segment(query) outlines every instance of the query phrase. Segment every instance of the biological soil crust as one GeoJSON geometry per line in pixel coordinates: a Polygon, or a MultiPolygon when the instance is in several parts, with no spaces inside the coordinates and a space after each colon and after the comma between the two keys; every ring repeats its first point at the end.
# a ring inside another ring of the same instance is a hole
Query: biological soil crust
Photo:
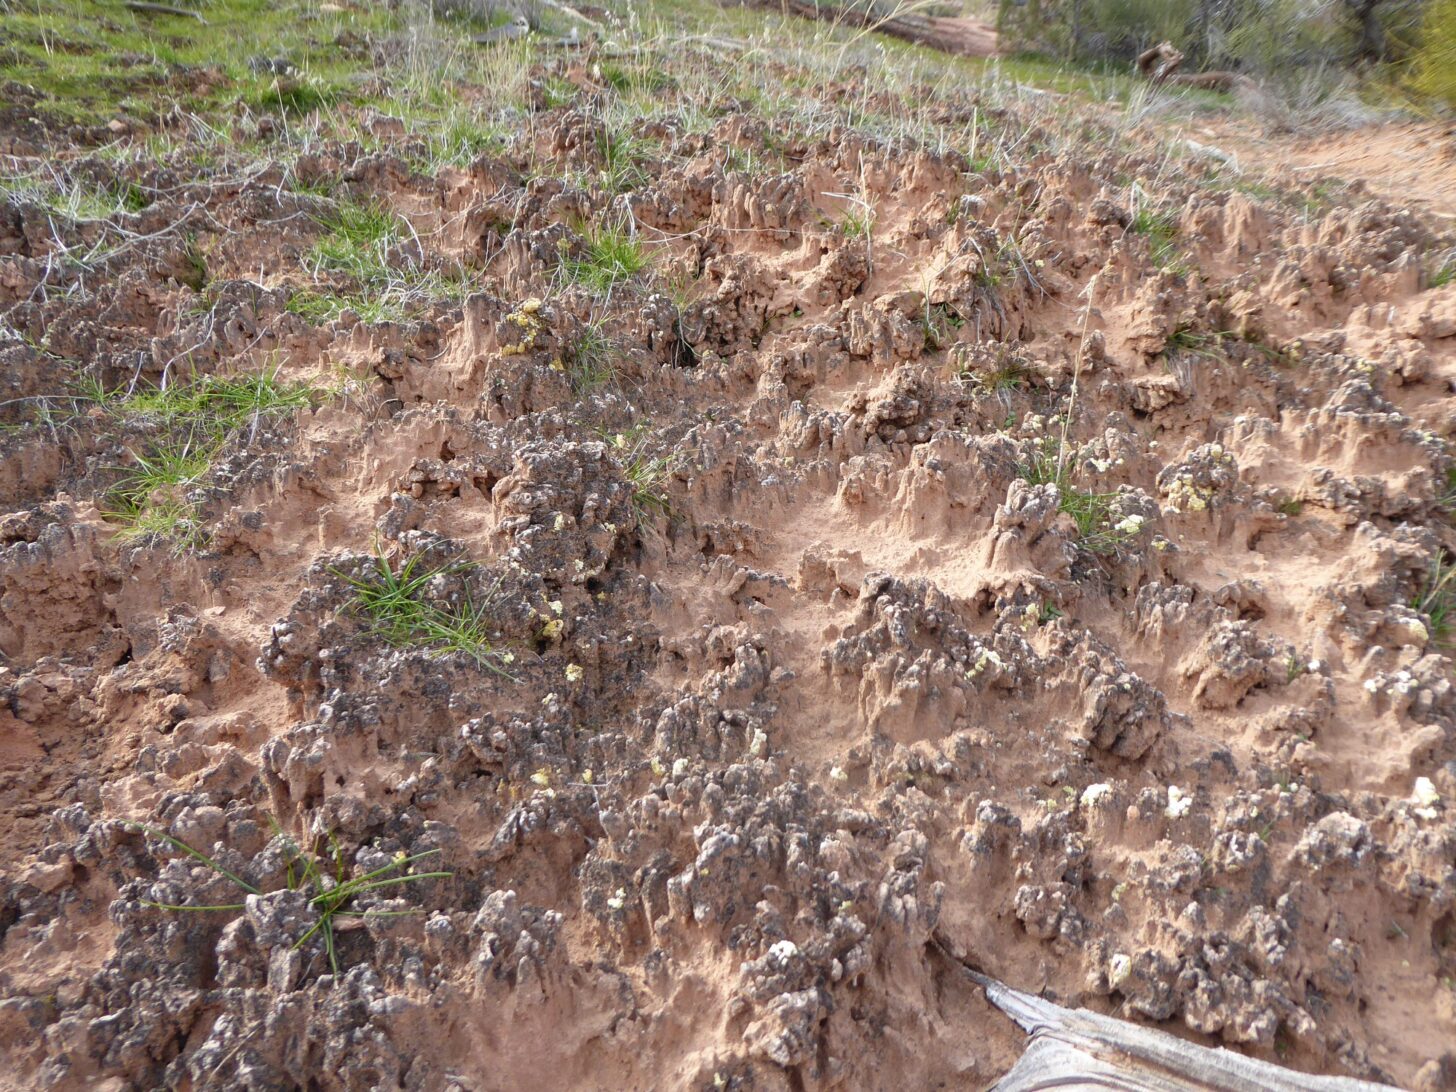
{"type": "MultiPolygon", "coordinates": [[[[1456,268],[1447,221],[1345,188],[1261,190],[1058,102],[982,87],[908,86],[928,128],[893,128],[910,99],[849,73],[821,79],[814,124],[703,79],[722,46],[525,53],[511,125],[449,144],[443,122],[417,130],[376,103],[248,114],[231,133],[173,118],[167,147],[74,144],[16,123],[0,212],[0,836],[8,847],[0,890],[0,1078],[10,1087],[523,1088],[787,1088],[986,1087],[1022,1044],[941,947],[1012,986],[1307,1070],[1440,1089],[1456,1078],[1456,714],[1451,641],[1456,268]]],[[[800,78],[788,62],[760,53],[738,75],[767,89],[800,78]]]]}

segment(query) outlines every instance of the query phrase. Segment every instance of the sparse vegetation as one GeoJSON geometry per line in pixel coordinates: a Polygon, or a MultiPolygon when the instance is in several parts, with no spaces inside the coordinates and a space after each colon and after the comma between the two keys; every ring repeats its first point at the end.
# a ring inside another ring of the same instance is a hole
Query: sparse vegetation
{"type": "Polygon", "coordinates": [[[1177,217],[1172,213],[1158,211],[1144,205],[1134,214],[1129,230],[1147,238],[1152,260],[1159,268],[1179,273],[1181,265],[1176,242],[1178,235],[1177,217]]]}
{"type": "Polygon", "coordinates": [[[866,239],[871,236],[874,222],[873,210],[868,208],[852,207],[845,212],[841,222],[841,229],[845,237],[853,239],[866,239]]]}
{"type": "Polygon", "coordinates": [[[244,426],[254,429],[268,418],[307,407],[321,391],[309,385],[283,383],[278,366],[269,366],[257,372],[225,376],[204,375],[190,382],[140,389],[130,392],[120,390],[102,394],[97,403],[111,415],[130,422],[157,423],[169,427],[184,425],[191,433],[217,438],[244,426]]]}
{"type": "Polygon", "coordinates": [[[132,462],[106,496],[105,515],[121,526],[117,536],[126,541],[166,540],[177,551],[189,551],[201,545],[204,538],[195,507],[187,494],[210,469],[214,451],[194,446],[195,437],[189,435],[180,448],[160,448],[148,456],[133,451],[132,462]]]}
{"type": "Polygon", "coordinates": [[[196,548],[206,542],[193,493],[229,440],[243,434],[250,440],[263,424],[308,406],[325,392],[310,385],[282,383],[276,366],[254,373],[231,376],[204,376],[190,382],[133,390],[105,390],[93,379],[80,389],[80,404],[91,404],[129,434],[144,437],[130,446],[131,460],[103,498],[105,516],[118,525],[120,538],[133,542],[167,541],[179,553],[196,548]]]}
{"type": "Polygon", "coordinates": [[[562,263],[562,268],[570,280],[598,292],[606,292],[635,276],[647,267],[648,259],[639,239],[620,224],[604,223],[586,229],[583,240],[583,253],[577,257],[569,257],[562,263]]]}
{"type": "Polygon", "coordinates": [[[46,164],[33,171],[0,173],[0,197],[17,204],[37,206],[70,222],[79,223],[106,222],[120,213],[138,212],[150,203],[144,190],[134,182],[116,181],[102,185],[55,164],[46,164]]]}
{"type": "Polygon", "coordinates": [[[362,577],[336,571],[353,589],[352,609],[367,622],[369,634],[398,649],[420,648],[437,655],[460,654],[504,676],[504,658],[493,645],[489,598],[477,598],[465,580],[453,600],[442,600],[437,583],[448,577],[470,576],[475,570],[473,563],[461,561],[427,568],[418,553],[407,557],[397,565],[381,550],[374,556],[372,568],[362,577]]]}
{"type": "Polygon", "coordinates": [[[1445,472],[1440,495],[1438,499],[1439,505],[1448,513],[1456,513],[1456,464],[1448,467],[1445,472]]]}
{"type": "Polygon", "coordinates": [[[1410,607],[1428,618],[1431,639],[1437,646],[1448,647],[1452,644],[1453,625],[1456,621],[1456,567],[1456,561],[1443,551],[1433,558],[1420,588],[1410,601],[1410,607]]]}
{"type": "Polygon", "coordinates": [[[401,249],[405,236],[402,221],[391,211],[377,204],[365,204],[344,200],[314,217],[323,232],[306,258],[316,269],[345,274],[368,286],[386,282],[391,278],[391,252],[401,249]]]}
{"type": "Polygon", "coordinates": [[[405,220],[380,204],[340,200],[314,217],[323,232],[305,258],[314,275],[314,285],[293,290],[287,305],[290,311],[315,322],[330,321],[351,310],[367,323],[405,320],[432,302],[459,300],[465,293],[468,281],[462,272],[447,273],[424,265],[422,247],[405,220]],[[342,288],[332,286],[322,274],[336,274],[348,279],[342,288]]]}
{"type": "Polygon", "coordinates": [[[484,154],[499,154],[505,151],[508,143],[508,130],[496,123],[466,110],[462,109],[449,114],[442,123],[426,128],[425,156],[416,161],[416,166],[425,173],[435,175],[443,166],[465,167],[484,154]]]}
{"type": "Polygon", "coordinates": [[[1456,254],[1451,254],[1433,265],[1432,269],[1425,278],[1424,286],[1428,289],[1442,288],[1456,280],[1456,254]]]}
{"type": "Polygon", "coordinates": [[[1292,652],[1286,658],[1285,668],[1286,684],[1291,683],[1308,671],[1307,661],[1292,652]]]}
{"type": "Polygon", "coordinates": [[[957,378],[978,392],[994,394],[1025,389],[1032,383],[1036,376],[1035,370],[1023,355],[1004,345],[999,345],[989,360],[972,362],[968,354],[962,355],[957,370],[957,378]]]}
{"type": "MultiPolygon", "coordinates": [[[[1192,7],[1218,16],[1203,37],[1240,36],[1222,15],[1256,0],[1074,0],[1109,23],[1080,28],[1069,60],[939,52],[792,5],[647,0],[582,7],[499,1],[167,0],[0,0],[0,445],[0,664],[17,742],[0,768],[0,819],[14,835],[17,1083],[76,1078],[114,1087],[286,1086],[303,1064],[322,1088],[528,1083],[546,1054],[564,1076],[648,1085],[663,1072],[719,1086],[823,1070],[844,1086],[965,1084],[969,1062],[899,998],[940,992],[962,1012],[980,935],[956,915],[907,956],[900,936],[944,890],[1004,909],[1002,967],[1028,967],[1070,935],[1029,986],[1125,1015],[1148,985],[1147,929],[1181,908],[1191,947],[1258,917],[1261,890],[1218,877],[1222,844],[1282,891],[1366,851],[1432,892],[1456,794],[1423,707],[1448,637],[1452,557],[1405,554],[1450,546],[1456,502],[1440,347],[1453,244],[1426,123],[1320,136],[1285,87],[1237,82],[1238,94],[1155,85],[1123,64],[1078,56],[1100,34],[1124,51],[1192,7]],[[1360,575],[1394,550],[1398,605],[1370,599],[1360,575]],[[1090,883],[1064,872],[1068,830],[1099,865],[1090,883]],[[632,1035],[555,1035],[575,1011],[632,1035]],[[1301,624],[1343,613],[1356,625],[1294,645],[1301,624]],[[546,989],[553,1001],[514,1021],[480,1021],[546,989]],[[1126,815],[1140,844],[1175,836],[1179,853],[1126,853],[1126,815]],[[167,835],[118,836],[144,809],[167,835]],[[420,1050],[467,1029],[482,1049],[420,1050]],[[1413,151],[1396,173],[1375,167],[1392,147],[1413,151]],[[654,956],[669,918],[678,960],[654,956]],[[985,849],[1020,865],[973,869],[985,849]],[[876,1019],[823,1020],[857,1005],[876,1019]]],[[[1348,988],[1326,992],[1291,1061],[1313,1068],[1369,1057],[1408,1085],[1444,1029],[1441,1012],[1374,1042],[1403,1019],[1400,986],[1456,967],[1412,930],[1408,966],[1341,957],[1348,988]]],[[[1330,931],[1269,906],[1288,960],[1232,959],[1227,1026],[1258,1028],[1328,955],[1330,931]]],[[[824,0],[847,15],[945,18],[965,49],[989,48],[978,5],[824,0]]],[[[1384,944],[1370,884],[1318,891],[1349,955],[1384,944]]],[[[990,1022],[971,1077],[991,1084],[1022,1038],[990,1022]]],[[[1399,71],[1371,69],[1361,94],[1380,82],[1432,109],[1399,71]]]]}
{"type": "Polygon", "coordinates": [[[625,478],[632,486],[632,505],[640,526],[648,526],[659,518],[672,516],[672,508],[666,485],[674,463],[670,456],[653,455],[648,452],[649,431],[643,427],[630,434],[614,436],[612,442],[618,451],[618,460],[625,478]]]}
{"type": "Polygon", "coordinates": [[[1054,444],[1046,443],[1019,470],[1020,476],[1033,485],[1050,484],[1057,486],[1059,497],[1059,510],[1071,518],[1076,527],[1078,544],[1091,553],[1103,556],[1114,554],[1133,537],[1114,523],[1116,493],[1098,493],[1078,488],[1072,481],[1072,471],[1068,461],[1059,460],[1054,444]]]}
{"type": "MultiPolygon", "coordinates": [[[[999,24],[1006,39],[1087,64],[1127,63],[1145,47],[1163,40],[1171,41],[1200,68],[1232,68],[1273,81],[1293,83],[1301,71],[1350,69],[1360,63],[1396,64],[1408,60],[1411,47],[1421,35],[1422,0],[1351,0],[1341,3],[1308,3],[1294,0],[1078,0],[1074,3],[1025,4],[1001,0],[999,24]]],[[[1426,9],[1438,8],[1441,0],[1434,0],[1426,9]]],[[[1436,50],[1432,60],[1445,56],[1436,50]]],[[[1428,24],[1424,37],[1432,37],[1428,24]]]]}
{"type": "Polygon", "coordinates": [[[1182,352],[1217,360],[1219,350],[1228,334],[1221,332],[1202,332],[1187,324],[1179,324],[1168,338],[1164,350],[1165,354],[1182,352]]]}
{"type": "Polygon", "coordinates": [[[599,144],[603,164],[600,174],[600,183],[607,192],[614,194],[626,193],[640,188],[646,182],[647,174],[641,162],[650,153],[646,143],[640,139],[625,133],[615,133],[608,131],[601,137],[599,144]]]}
{"type": "MultiPolygon", "coordinates": [[[[352,877],[338,842],[331,834],[327,840],[329,855],[325,857],[316,843],[309,851],[300,850],[292,840],[280,832],[275,836],[283,842],[286,857],[283,883],[286,890],[311,892],[307,906],[318,918],[291,946],[299,950],[316,934],[321,937],[332,975],[340,975],[336,931],[338,918],[392,917],[420,913],[420,909],[357,909],[354,901],[369,893],[402,887],[427,880],[449,878],[454,873],[443,871],[413,872],[411,866],[442,851],[434,848],[414,855],[397,854],[388,864],[352,877]]],[[[244,895],[263,895],[263,890],[221,866],[218,862],[188,844],[164,832],[137,824],[138,829],[195,859],[234,884],[244,895]]],[[[142,901],[142,905],[156,909],[193,913],[243,911],[246,903],[198,905],[142,901]]]]}
{"type": "Polygon", "coordinates": [[[1456,107],[1456,0],[1428,0],[1420,31],[1419,42],[1411,65],[1413,85],[1418,92],[1450,107],[1456,107]]]}
{"type": "Polygon", "coordinates": [[[955,340],[955,332],[964,326],[964,320],[947,304],[931,304],[927,299],[921,315],[921,323],[927,349],[934,351],[945,347],[955,340]]]}
{"type": "Polygon", "coordinates": [[[616,347],[606,332],[602,320],[596,319],[585,325],[567,354],[564,364],[572,383],[573,390],[578,394],[587,393],[611,381],[615,373],[612,364],[612,355],[616,347]]]}

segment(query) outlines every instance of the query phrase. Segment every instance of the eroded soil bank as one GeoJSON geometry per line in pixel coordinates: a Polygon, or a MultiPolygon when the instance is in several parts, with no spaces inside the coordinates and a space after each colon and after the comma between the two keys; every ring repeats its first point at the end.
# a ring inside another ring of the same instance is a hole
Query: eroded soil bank
{"type": "MultiPolygon", "coordinates": [[[[1,1039],[8,1087],[352,1088],[983,1088],[1008,1067],[1022,1041],[939,948],[1014,986],[1302,1068],[1438,1089],[1456,1081],[1456,698],[1448,649],[1456,288],[1431,263],[1453,244],[1444,222],[1348,191],[1314,203],[1215,187],[1081,130],[1055,139],[1013,108],[949,102],[1022,154],[981,157],[838,129],[810,136],[744,108],[707,122],[644,121],[631,134],[655,150],[623,185],[612,137],[589,107],[542,102],[507,150],[428,173],[387,117],[376,148],[325,140],[285,170],[126,167],[143,201],[98,226],[14,197],[0,204],[0,372],[7,418],[0,482],[1,1039]],[[464,268],[468,290],[397,322],[301,307],[304,279],[346,205],[407,223],[381,259],[405,281],[464,268]],[[411,600],[449,618],[477,608],[479,642],[450,650],[417,631],[385,632],[360,602],[384,558],[391,571],[433,574],[411,600]],[[332,919],[317,893],[349,876],[447,873],[361,891],[332,919]],[[225,416],[215,380],[268,376],[267,402],[225,416]],[[161,479],[138,470],[201,452],[208,458],[161,479]]],[[[66,176],[110,185],[115,166],[78,153],[66,176]]],[[[567,61],[585,96],[612,93],[567,61]]]]}

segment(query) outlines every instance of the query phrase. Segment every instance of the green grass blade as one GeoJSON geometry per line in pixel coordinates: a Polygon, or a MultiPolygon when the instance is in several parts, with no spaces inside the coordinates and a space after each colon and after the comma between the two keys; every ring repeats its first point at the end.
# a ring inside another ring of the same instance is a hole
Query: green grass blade
{"type": "Polygon", "coordinates": [[[224,868],[205,854],[166,833],[142,824],[132,824],[153,837],[161,839],[205,864],[216,872],[224,876],[252,894],[260,894],[258,889],[224,868]]]}
{"type": "Polygon", "coordinates": [[[421,908],[392,911],[367,910],[361,911],[342,909],[334,912],[336,916],[363,917],[387,917],[416,915],[427,912],[421,908]]]}
{"type": "Polygon", "coordinates": [[[367,881],[389,872],[408,865],[418,860],[441,853],[442,848],[435,848],[410,856],[393,859],[389,863],[361,876],[350,882],[355,883],[367,881]]]}
{"type": "Polygon", "coordinates": [[[454,875],[450,872],[428,872],[379,880],[353,887],[349,890],[352,896],[366,891],[395,886],[432,878],[446,878],[454,875]]]}

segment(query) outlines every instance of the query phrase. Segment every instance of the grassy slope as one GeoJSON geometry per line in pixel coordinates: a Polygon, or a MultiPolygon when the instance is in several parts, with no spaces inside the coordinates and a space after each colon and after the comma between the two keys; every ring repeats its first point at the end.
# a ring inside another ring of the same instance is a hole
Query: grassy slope
{"type": "Polygon", "coordinates": [[[362,36],[388,29],[394,18],[382,8],[341,9],[336,5],[313,3],[272,3],[267,0],[223,0],[193,5],[206,21],[166,14],[134,12],[116,3],[98,3],[93,0],[6,0],[0,7],[7,45],[0,49],[0,80],[31,88],[40,97],[39,112],[47,119],[99,125],[121,114],[146,120],[166,113],[173,106],[204,115],[242,107],[253,109],[308,107],[349,90],[360,64],[350,56],[348,35],[362,36]],[[311,78],[279,81],[270,71],[254,72],[250,60],[283,56],[292,60],[311,78]]]}
{"type": "MultiPolygon", "coordinates": [[[[319,322],[352,310],[370,322],[407,317],[424,301],[459,297],[463,271],[391,260],[398,231],[346,232],[333,222],[348,211],[327,176],[301,177],[294,165],[321,141],[341,140],[401,157],[414,169],[430,175],[529,139],[543,107],[573,104],[599,115],[607,130],[606,167],[591,183],[622,193],[649,175],[656,149],[638,133],[645,118],[665,118],[692,131],[707,132],[720,116],[748,111],[805,140],[846,125],[876,136],[966,152],[985,165],[1026,153],[1024,131],[997,132],[986,111],[1000,102],[1031,97],[1041,110],[1072,116],[1082,101],[1120,101],[1140,111],[1153,96],[1160,110],[1186,112],[1220,107],[1221,98],[1203,93],[1154,93],[1125,74],[1087,72],[1033,58],[987,59],[956,57],[860,31],[710,0],[650,0],[646,7],[613,9],[603,54],[591,62],[590,82],[610,85],[613,93],[593,99],[567,77],[576,57],[547,43],[571,27],[567,15],[548,19],[535,39],[479,48],[469,37],[504,14],[442,18],[423,0],[390,6],[318,0],[185,0],[206,19],[128,10],[117,0],[0,0],[0,85],[49,132],[57,163],[94,146],[121,179],[161,164],[196,180],[263,163],[281,167],[285,186],[319,196],[327,234],[305,258],[309,285],[295,285],[289,309],[319,322]],[[119,116],[140,122],[139,138],[114,139],[104,126],[119,116]],[[400,119],[403,136],[370,124],[379,113],[400,119]]],[[[134,183],[109,183],[94,171],[77,173],[37,160],[0,160],[0,193],[43,206],[67,219],[99,221],[147,203],[134,183]]],[[[734,163],[735,167],[785,169],[787,164],[734,163]]]]}
{"type": "MultiPolygon", "coordinates": [[[[176,109],[221,123],[255,112],[305,113],[316,108],[353,104],[378,105],[398,114],[401,105],[439,117],[445,87],[438,74],[486,87],[501,49],[483,50],[464,42],[490,20],[441,19],[417,5],[342,4],[309,0],[208,0],[176,3],[197,10],[207,22],[181,16],[130,11],[118,3],[93,0],[0,0],[0,85],[13,84],[33,91],[35,114],[50,124],[102,125],[119,116],[150,122],[176,109]],[[421,66],[417,48],[420,39],[451,43],[450,57],[421,66]],[[281,77],[250,62],[286,58],[299,72],[281,77]]],[[[964,82],[1004,79],[1058,92],[1122,99],[1137,92],[1137,83],[1125,74],[1078,71],[1033,58],[987,60],[947,57],[905,43],[744,7],[721,8],[710,0],[655,0],[631,18],[625,37],[706,35],[741,40],[752,50],[812,49],[857,58],[874,51],[897,79],[964,82]]],[[[545,32],[563,32],[571,23],[563,15],[545,32]]],[[[759,85],[738,78],[739,92],[756,92],[759,85]]]]}

